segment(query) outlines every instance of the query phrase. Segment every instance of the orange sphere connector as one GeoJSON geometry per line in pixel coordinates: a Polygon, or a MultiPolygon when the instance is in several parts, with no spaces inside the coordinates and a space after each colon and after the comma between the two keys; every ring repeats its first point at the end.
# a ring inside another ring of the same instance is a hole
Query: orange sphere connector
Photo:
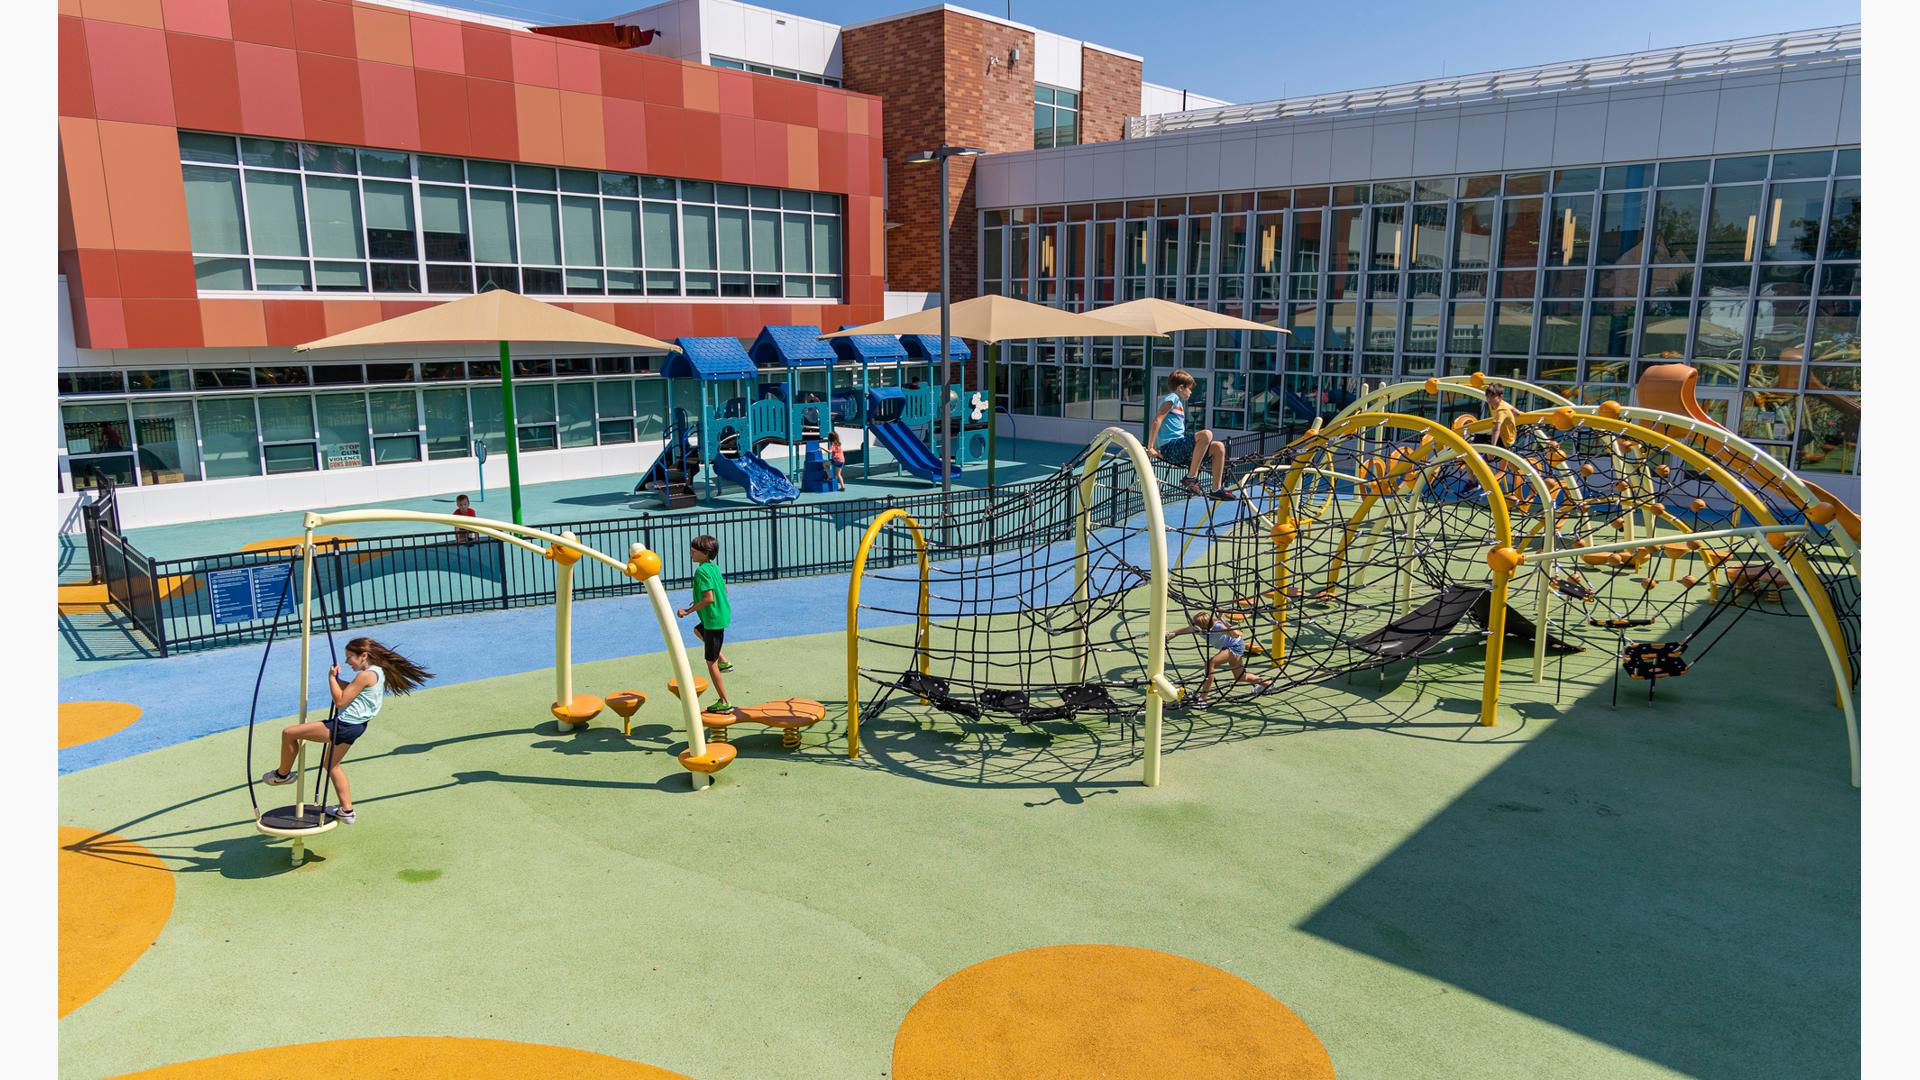
{"type": "Polygon", "coordinates": [[[1271,531],[1271,537],[1273,542],[1278,548],[1285,549],[1296,539],[1298,530],[1295,522],[1289,518],[1276,522],[1271,531]]]}
{"type": "Polygon", "coordinates": [[[1670,476],[1671,472],[1671,466],[1664,464],[1660,464],[1655,467],[1654,471],[1656,476],[1663,478],[1670,476]]]}
{"type": "Polygon", "coordinates": [[[1425,380],[1423,387],[1425,392],[1429,395],[1437,395],[1439,391],[1439,380],[1431,377],[1425,380]]]}
{"type": "Polygon", "coordinates": [[[1795,538],[1795,534],[1779,533],[1770,533],[1767,538],[1771,546],[1777,551],[1783,551],[1795,538]]]}
{"type": "Polygon", "coordinates": [[[1470,374],[1469,378],[1469,382],[1475,389],[1483,389],[1487,384],[1487,377],[1483,371],[1475,371],[1470,374]]]}
{"type": "Polygon", "coordinates": [[[1640,583],[1643,589],[1649,591],[1653,590],[1657,586],[1657,581],[1652,577],[1641,579],[1640,583]]]}
{"type": "Polygon", "coordinates": [[[1838,515],[1838,507],[1833,503],[1824,501],[1807,508],[1806,517],[1808,521],[1814,524],[1824,526],[1832,523],[1838,515]]]}
{"type": "Polygon", "coordinates": [[[1590,477],[1594,475],[1597,470],[1595,466],[1590,462],[1581,464],[1579,469],[1580,475],[1584,477],[1590,477]]]}
{"type": "Polygon", "coordinates": [[[1680,578],[1680,583],[1686,588],[1690,588],[1695,587],[1699,582],[1698,578],[1692,575],[1688,575],[1680,578]]]}
{"type": "Polygon", "coordinates": [[[630,577],[643,582],[660,574],[662,569],[662,562],[658,552],[642,549],[631,556],[625,572],[630,577]]]}
{"type": "Polygon", "coordinates": [[[562,566],[571,566],[577,563],[582,556],[578,550],[555,543],[550,543],[545,553],[545,557],[562,566]]]}
{"type": "Polygon", "coordinates": [[[1578,424],[1578,418],[1574,410],[1568,407],[1556,408],[1550,415],[1549,421],[1555,429],[1563,432],[1570,431],[1578,424]]]}
{"type": "Polygon", "coordinates": [[[1707,508],[1708,504],[1703,498],[1696,498],[1691,501],[1690,508],[1696,514],[1704,512],[1707,508]]]}
{"type": "Polygon", "coordinates": [[[1610,419],[1618,419],[1622,413],[1622,407],[1617,401],[1609,400],[1600,403],[1596,410],[1599,416],[1610,419]]]}
{"type": "Polygon", "coordinates": [[[1524,555],[1514,548],[1502,546],[1491,549],[1488,554],[1487,559],[1489,566],[1497,573],[1512,574],[1524,561],[1524,555]]]}

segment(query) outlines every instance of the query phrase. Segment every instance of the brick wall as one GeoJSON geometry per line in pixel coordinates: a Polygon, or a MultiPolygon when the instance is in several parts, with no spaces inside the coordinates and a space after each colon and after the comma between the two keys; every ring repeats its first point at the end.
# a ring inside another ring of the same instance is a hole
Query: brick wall
{"type": "Polygon", "coordinates": [[[1139,113],[1141,104],[1142,65],[1140,61],[1082,46],[1082,86],[1081,143],[1093,143],[1122,139],[1125,119],[1139,113]]]}
{"type": "MultiPolygon", "coordinates": [[[[888,288],[900,291],[935,291],[939,288],[938,166],[906,164],[909,154],[943,145],[972,145],[997,153],[1032,148],[1033,34],[952,11],[938,10],[842,32],[843,81],[848,89],[883,97],[887,111],[882,144],[888,172],[888,221],[896,224],[886,235],[888,288]],[[1017,64],[1006,61],[1016,47],[1023,56],[1017,64]]],[[[955,158],[949,165],[949,214],[951,274],[955,300],[972,297],[976,290],[977,249],[971,159],[955,158]]]]}

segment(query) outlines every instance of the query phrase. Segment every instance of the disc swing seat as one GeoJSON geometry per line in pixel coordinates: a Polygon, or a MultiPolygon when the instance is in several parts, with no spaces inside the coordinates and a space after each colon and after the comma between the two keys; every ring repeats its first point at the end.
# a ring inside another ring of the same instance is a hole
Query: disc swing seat
{"type": "Polygon", "coordinates": [[[1738,602],[1737,598],[1730,592],[1716,601],[1700,624],[1678,641],[1656,642],[1626,642],[1624,627],[1652,624],[1653,619],[1611,619],[1602,621],[1590,620],[1592,625],[1603,625],[1622,629],[1617,654],[1620,660],[1613,681],[1613,705],[1618,703],[1618,675],[1623,672],[1631,678],[1648,682],[1648,703],[1652,702],[1656,685],[1661,679],[1683,677],[1717,645],[1755,603],[1741,604],[1739,613],[1690,661],[1685,654],[1690,643],[1716,621],[1728,608],[1738,602]]]}
{"type": "MultiPolygon", "coordinates": [[[[335,830],[340,822],[324,814],[330,773],[324,765],[338,731],[338,707],[330,707],[327,720],[328,732],[327,748],[323,752],[321,778],[314,803],[305,799],[305,748],[302,744],[293,775],[296,788],[296,801],[292,804],[261,810],[255,787],[260,781],[253,771],[254,730],[257,724],[258,705],[266,667],[277,636],[278,625],[292,587],[293,574],[292,563],[277,602],[258,670],[249,715],[245,762],[248,796],[254,813],[257,832],[270,837],[293,840],[293,862],[296,866],[304,861],[306,839],[335,830]]],[[[337,664],[338,656],[322,589],[321,596],[321,620],[328,638],[330,655],[337,664]]]]}

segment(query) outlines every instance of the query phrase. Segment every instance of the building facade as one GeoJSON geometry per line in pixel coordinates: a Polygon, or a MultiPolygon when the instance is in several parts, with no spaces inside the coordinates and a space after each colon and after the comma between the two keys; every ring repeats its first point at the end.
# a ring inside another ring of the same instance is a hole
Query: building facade
{"type": "MultiPolygon", "coordinates": [[[[292,346],[492,286],[512,288],[652,336],[752,335],[766,324],[850,325],[882,316],[883,213],[882,102],[870,95],[554,38],[499,20],[420,5],[301,0],[220,0],[182,5],[152,3],[61,5],[59,48],[59,215],[63,345],[59,368],[64,484],[85,487],[105,476],[130,489],[122,503],[136,524],[439,492],[471,482],[476,441],[502,447],[496,353],[475,345],[296,355],[292,346]]],[[[660,416],[651,358],[583,351],[515,360],[525,384],[516,403],[529,480],[634,471],[660,416]]]]}
{"type": "Polygon", "coordinates": [[[1137,423],[1168,368],[1182,366],[1197,375],[1204,422],[1233,433],[1294,430],[1348,400],[1359,384],[1479,371],[1534,380],[1581,400],[1626,399],[1645,365],[1682,360],[1701,370],[1700,398],[1711,415],[1837,491],[1856,492],[1861,399],[1859,33],[1856,26],[1351,93],[1148,118],[1126,142],[984,157],[977,167],[981,289],[1082,310],[1148,295],[1203,305],[1287,328],[1290,334],[1187,334],[1152,347],[1125,339],[1006,346],[999,397],[1025,433],[1072,439],[1113,420],[1137,423]]]}

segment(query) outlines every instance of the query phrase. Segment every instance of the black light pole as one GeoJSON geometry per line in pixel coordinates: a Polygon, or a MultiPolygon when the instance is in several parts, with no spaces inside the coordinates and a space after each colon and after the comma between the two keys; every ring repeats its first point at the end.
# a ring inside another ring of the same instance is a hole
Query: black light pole
{"type": "Polygon", "coordinates": [[[951,495],[952,447],[953,441],[948,397],[952,383],[950,337],[950,297],[948,163],[950,158],[960,156],[976,156],[985,152],[980,148],[943,146],[936,150],[920,152],[907,157],[908,164],[939,163],[940,334],[941,366],[941,384],[936,395],[935,414],[941,441],[942,524],[943,542],[947,540],[948,509],[951,495]]]}

